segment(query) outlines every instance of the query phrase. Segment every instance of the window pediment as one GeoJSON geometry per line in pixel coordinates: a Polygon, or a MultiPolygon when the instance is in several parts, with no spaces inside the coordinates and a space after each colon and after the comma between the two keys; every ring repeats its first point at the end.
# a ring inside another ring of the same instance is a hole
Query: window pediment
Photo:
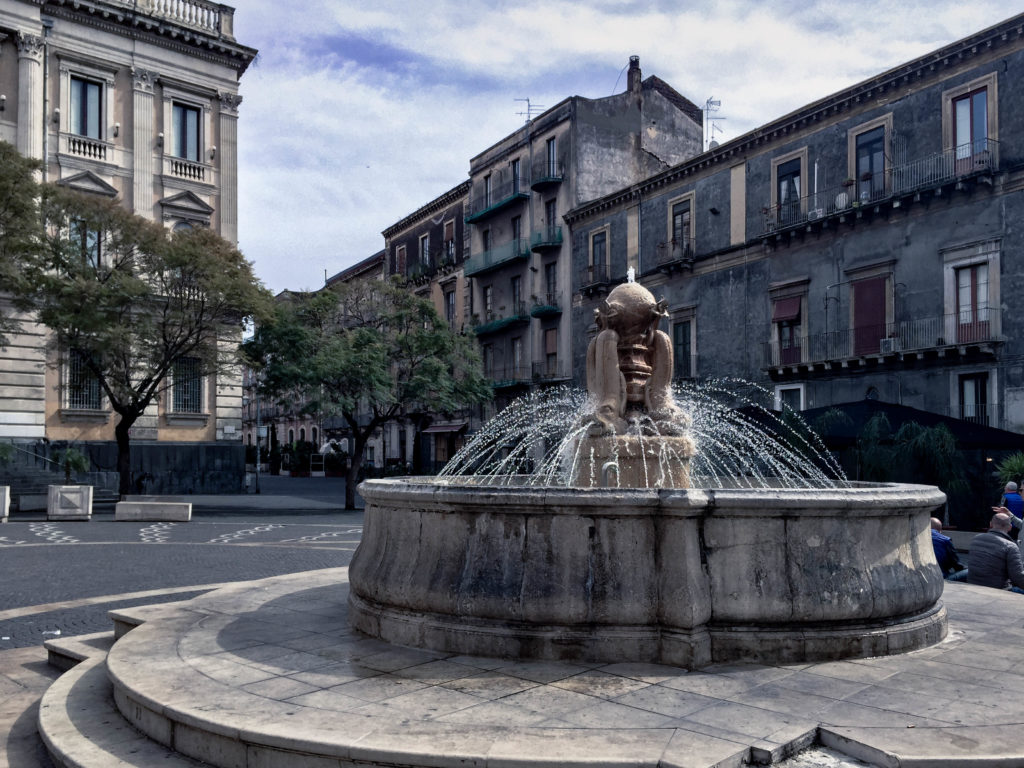
{"type": "Polygon", "coordinates": [[[85,171],[57,181],[58,185],[80,192],[90,194],[96,194],[107,197],[116,198],[119,194],[118,190],[91,171],[85,171]]]}

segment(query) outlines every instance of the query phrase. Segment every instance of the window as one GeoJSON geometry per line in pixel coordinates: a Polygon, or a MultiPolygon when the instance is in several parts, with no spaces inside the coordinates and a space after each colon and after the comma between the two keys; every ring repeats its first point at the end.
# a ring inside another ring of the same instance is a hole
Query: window
{"type": "Polygon", "coordinates": [[[517,252],[520,248],[520,242],[522,235],[522,221],[521,216],[516,216],[511,219],[511,227],[512,239],[515,245],[517,252]]]}
{"type": "Polygon", "coordinates": [[[800,362],[802,358],[802,337],[801,310],[802,298],[798,296],[774,299],[772,311],[772,321],[775,326],[775,339],[778,351],[777,363],[783,365],[792,365],[800,362]]]}
{"type": "Polygon", "coordinates": [[[856,169],[858,189],[858,198],[860,202],[867,202],[883,196],[885,192],[885,164],[884,160],[885,142],[885,129],[882,125],[856,136],[856,169]]]}
{"type": "Polygon", "coordinates": [[[546,296],[547,304],[556,305],[557,301],[558,282],[557,277],[557,262],[551,262],[544,265],[544,275],[546,296]]]}
{"type": "Polygon", "coordinates": [[[797,222],[799,217],[801,201],[801,158],[795,158],[777,166],[776,198],[779,224],[785,226],[797,222]]]}
{"type": "Polygon", "coordinates": [[[989,336],[989,304],[988,263],[983,263],[956,269],[957,293],[957,343],[987,340],[989,336]]]}
{"type": "Polygon", "coordinates": [[[396,250],[396,255],[395,274],[404,274],[406,267],[406,245],[399,245],[396,250]]]}
{"type": "Polygon", "coordinates": [[[775,410],[781,411],[788,408],[794,411],[801,411],[805,409],[804,394],[804,385],[800,384],[795,386],[778,386],[775,390],[775,410]]]}
{"type": "Polygon", "coordinates": [[[454,290],[449,290],[444,293],[445,319],[450,327],[454,328],[456,319],[456,295],[454,290]]]}
{"type": "Polygon", "coordinates": [[[184,357],[176,360],[173,367],[173,409],[175,413],[202,413],[202,379],[199,359],[192,357],[184,357]]]}
{"type": "Polygon", "coordinates": [[[294,430],[289,428],[288,433],[288,443],[293,445],[294,441],[294,430]]]}
{"type": "Polygon", "coordinates": [[[316,427],[311,428],[311,439],[315,447],[319,450],[318,439],[317,441],[318,435],[318,431],[316,427]]]}
{"type": "Polygon", "coordinates": [[[455,255],[454,228],[454,221],[449,221],[444,224],[444,257],[446,262],[450,264],[454,262],[455,255]]]}
{"type": "Polygon", "coordinates": [[[101,410],[99,379],[87,365],[85,358],[78,352],[72,349],[67,358],[67,408],[78,410],[101,410]]]}
{"type": "Polygon", "coordinates": [[[427,267],[430,265],[430,258],[429,251],[430,245],[429,238],[429,234],[425,234],[419,237],[419,261],[422,266],[427,267]]]}
{"type": "Polygon", "coordinates": [[[518,194],[520,190],[521,174],[521,164],[519,159],[511,160],[512,192],[514,194],[518,194]]]}
{"type": "Polygon", "coordinates": [[[482,250],[486,252],[491,250],[491,233],[489,229],[485,229],[482,233],[482,250]]]}
{"type": "Polygon", "coordinates": [[[691,378],[693,374],[691,338],[692,325],[689,319],[672,324],[672,334],[674,365],[674,377],[679,378],[691,378]]]}
{"type": "Polygon", "coordinates": [[[546,175],[550,177],[555,177],[559,175],[558,172],[556,156],[556,138],[552,137],[546,140],[546,158],[547,164],[546,171],[546,175]]]}
{"type": "Polygon", "coordinates": [[[592,234],[590,241],[590,261],[589,278],[591,282],[602,282],[607,281],[608,277],[607,258],[607,230],[602,230],[592,234]]]}
{"type": "Polygon", "coordinates": [[[691,202],[687,200],[672,205],[672,231],[671,242],[673,254],[680,258],[690,257],[692,249],[691,240],[691,202]]]}
{"type": "Polygon", "coordinates": [[[988,373],[973,373],[959,376],[959,394],[960,402],[959,417],[964,420],[980,424],[988,424],[987,403],[988,373]]]}
{"type": "Polygon", "coordinates": [[[545,212],[546,242],[556,242],[558,238],[557,225],[557,204],[555,199],[550,199],[545,202],[545,212]]]}
{"type": "Polygon", "coordinates": [[[484,191],[483,198],[484,201],[483,206],[485,208],[490,207],[492,194],[492,178],[490,174],[487,174],[483,180],[484,191]]]}
{"type": "Polygon", "coordinates": [[[494,366],[493,345],[487,344],[482,346],[482,364],[484,375],[492,379],[494,375],[494,366]]]}
{"type": "Polygon", "coordinates": [[[489,285],[483,288],[483,300],[485,316],[488,319],[492,319],[493,311],[493,287],[489,285]]]}
{"type": "Polygon", "coordinates": [[[69,132],[82,136],[94,139],[101,139],[101,120],[102,84],[94,81],[72,76],[70,80],[70,101],[69,132]]]}
{"type": "Polygon", "coordinates": [[[101,264],[101,245],[102,239],[99,231],[90,227],[84,221],[72,221],[69,230],[69,243],[74,253],[80,253],[83,266],[98,269],[101,264]]]}
{"type": "Polygon", "coordinates": [[[523,341],[522,337],[516,337],[512,339],[512,359],[513,373],[512,378],[522,378],[523,350],[523,341]]]}
{"type": "Polygon", "coordinates": [[[522,304],[522,281],[520,276],[513,276],[511,280],[512,314],[517,315],[525,314],[525,310],[522,304]]]}
{"type": "Polygon", "coordinates": [[[859,356],[880,353],[881,339],[887,336],[887,323],[886,292],[889,276],[884,274],[852,282],[853,302],[853,331],[854,355],[859,356]]]}
{"type": "Polygon", "coordinates": [[[987,151],[988,123],[987,88],[983,87],[952,100],[953,116],[953,141],[957,160],[963,160],[987,151]]]}
{"type": "Polygon", "coordinates": [[[174,156],[195,162],[199,162],[200,131],[200,110],[195,107],[175,102],[172,106],[172,127],[171,152],[174,156]]]}
{"type": "Polygon", "coordinates": [[[306,433],[304,426],[303,428],[300,428],[299,433],[299,439],[300,443],[305,443],[306,433]]]}
{"type": "Polygon", "coordinates": [[[557,361],[558,357],[557,352],[557,328],[552,328],[544,330],[545,359],[545,374],[548,376],[557,376],[557,361]]]}

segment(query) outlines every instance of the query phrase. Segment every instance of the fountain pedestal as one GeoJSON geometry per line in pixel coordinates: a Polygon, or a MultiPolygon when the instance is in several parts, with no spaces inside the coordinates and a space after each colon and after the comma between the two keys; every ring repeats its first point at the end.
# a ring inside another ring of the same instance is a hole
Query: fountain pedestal
{"type": "Polygon", "coordinates": [[[690,487],[690,475],[689,462],[695,451],[694,441],[686,436],[652,438],[634,435],[602,435],[595,437],[587,436],[580,440],[576,452],[578,459],[571,476],[570,485],[574,487],[591,488],[602,487],[683,489],[690,487]]]}

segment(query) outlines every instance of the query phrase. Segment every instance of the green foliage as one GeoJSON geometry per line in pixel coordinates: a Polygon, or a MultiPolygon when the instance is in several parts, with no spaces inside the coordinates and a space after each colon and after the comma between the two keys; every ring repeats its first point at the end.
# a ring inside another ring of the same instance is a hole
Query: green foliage
{"type": "MultiPolygon", "coordinates": [[[[448,413],[490,398],[490,388],[482,373],[479,355],[473,339],[456,333],[439,317],[432,304],[397,285],[382,281],[359,281],[311,294],[286,294],[271,317],[242,348],[250,364],[262,371],[262,393],[295,412],[343,418],[356,438],[350,471],[355,478],[368,437],[384,423],[422,413],[448,413]]],[[[350,505],[349,488],[354,494],[354,483],[349,483],[345,504],[350,505]]]]}
{"type": "Polygon", "coordinates": [[[968,486],[962,459],[954,436],[943,423],[928,428],[912,421],[905,422],[894,434],[886,415],[879,412],[867,422],[857,438],[859,473],[860,479],[878,482],[906,482],[936,485],[950,495],[964,494],[968,486]]]}
{"type": "Polygon", "coordinates": [[[1001,483],[1014,482],[1020,483],[1024,477],[1024,452],[1018,452],[1005,458],[995,466],[1001,483]]]}
{"type": "MultiPolygon", "coordinates": [[[[29,286],[29,272],[25,267],[25,261],[38,254],[42,244],[43,230],[37,202],[40,190],[33,174],[42,166],[39,161],[21,156],[13,145],[0,140],[0,285],[5,293],[12,297],[18,309],[27,309],[24,296],[29,286]]],[[[17,323],[12,316],[0,313],[0,349],[9,341],[7,335],[17,330],[17,323]]]]}
{"type": "Polygon", "coordinates": [[[56,454],[54,459],[59,466],[64,470],[65,476],[65,484],[70,484],[72,475],[73,474],[88,472],[91,467],[91,462],[88,456],[81,451],[73,447],[69,446],[56,454]]]}
{"type": "Polygon", "coordinates": [[[198,376],[208,376],[238,363],[224,352],[223,341],[239,337],[246,317],[261,314],[269,308],[269,295],[254,277],[251,266],[232,245],[207,228],[170,234],[162,226],[132,214],[114,202],[50,186],[43,189],[41,205],[47,226],[43,249],[26,264],[32,286],[30,297],[41,322],[53,331],[53,346],[60,354],[77,353],[120,418],[116,425],[122,493],[131,492],[128,429],[169,383],[168,375],[179,358],[194,358],[199,362],[198,376]]]}
{"type": "Polygon", "coordinates": [[[14,449],[12,445],[8,443],[0,443],[0,464],[7,463],[14,454],[14,449]]]}

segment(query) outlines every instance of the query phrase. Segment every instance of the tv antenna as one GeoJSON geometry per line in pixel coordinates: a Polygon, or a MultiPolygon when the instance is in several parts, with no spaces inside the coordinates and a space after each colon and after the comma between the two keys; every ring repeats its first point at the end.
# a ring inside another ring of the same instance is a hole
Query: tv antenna
{"type": "Polygon", "coordinates": [[[717,142],[714,139],[714,134],[725,130],[717,123],[728,118],[722,117],[716,117],[712,115],[721,108],[721,101],[716,99],[712,96],[707,99],[703,107],[705,127],[704,129],[705,145],[705,150],[713,148],[712,145],[717,146],[717,142]]]}
{"type": "Polygon", "coordinates": [[[526,103],[526,109],[517,113],[518,115],[526,117],[526,122],[528,122],[536,115],[541,113],[546,108],[542,105],[532,104],[529,98],[516,98],[515,101],[526,103]]]}

